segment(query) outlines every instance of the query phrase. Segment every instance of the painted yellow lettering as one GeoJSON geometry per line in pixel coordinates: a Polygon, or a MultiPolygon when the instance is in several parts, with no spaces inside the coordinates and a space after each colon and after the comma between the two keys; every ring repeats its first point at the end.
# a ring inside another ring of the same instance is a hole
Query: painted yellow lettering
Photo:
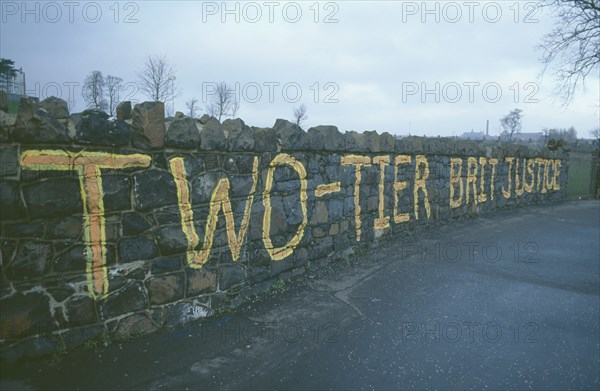
{"type": "Polygon", "coordinates": [[[384,194],[385,172],[385,168],[390,162],[390,156],[377,156],[373,158],[373,164],[378,164],[380,169],[379,192],[379,202],[378,209],[379,215],[374,221],[374,229],[384,229],[389,227],[390,217],[388,216],[384,216],[384,194]]]}
{"type": "Polygon", "coordinates": [[[502,190],[503,196],[507,199],[511,197],[512,187],[512,176],[513,166],[515,158],[513,157],[506,157],[504,161],[509,163],[509,168],[507,176],[507,189],[505,189],[503,185],[502,190]]]}
{"type": "Polygon", "coordinates": [[[478,165],[477,163],[477,159],[473,157],[469,157],[467,165],[467,172],[466,195],[466,204],[469,204],[470,198],[470,188],[473,192],[473,201],[477,206],[478,201],[476,184],[477,180],[477,169],[478,165]]]}
{"type": "Polygon", "coordinates": [[[521,178],[519,175],[520,159],[516,158],[515,160],[516,164],[515,169],[515,195],[517,196],[521,196],[524,192],[525,183],[526,161],[527,160],[523,159],[522,171],[521,178]]]}
{"type": "Polygon", "coordinates": [[[524,188],[527,193],[532,193],[534,188],[535,176],[534,171],[533,164],[535,164],[535,160],[533,159],[527,159],[527,175],[529,179],[528,183],[524,178],[523,181],[524,188]]]}
{"type": "Polygon", "coordinates": [[[263,197],[263,202],[265,210],[263,220],[263,241],[270,256],[273,261],[278,261],[283,259],[292,254],[295,248],[301,241],[308,221],[307,216],[307,208],[306,204],[307,198],[307,188],[306,171],[302,163],[290,155],[282,153],[274,158],[269,165],[263,197]],[[272,210],[271,201],[271,191],[273,184],[273,178],[277,166],[286,164],[290,166],[299,174],[300,186],[300,204],[303,215],[303,219],[295,234],[289,242],[281,247],[274,247],[270,237],[270,227],[272,210]]]}
{"type": "Polygon", "coordinates": [[[487,201],[487,195],[485,192],[485,167],[487,163],[487,159],[484,157],[480,157],[479,159],[479,163],[481,167],[480,176],[480,192],[478,196],[478,201],[479,203],[483,203],[487,201]]]}
{"type": "Polygon", "coordinates": [[[315,189],[315,196],[317,197],[321,197],[335,192],[339,192],[341,189],[341,183],[339,182],[334,182],[334,183],[318,185],[315,189]]]}
{"type": "Polygon", "coordinates": [[[540,192],[543,182],[542,171],[545,160],[546,159],[540,158],[536,158],[535,161],[537,165],[537,177],[536,192],[540,192]]]}
{"type": "Polygon", "coordinates": [[[104,297],[108,292],[109,287],[106,260],[106,248],[105,225],[103,195],[101,169],[123,169],[131,167],[148,167],[151,161],[151,156],[139,154],[124,155],[100,152],[70,152],[62,150],[32,150],[21,153],[21,165],[22,169],[76,171],[78,175],[83,208],[83,226],[85,245],[85,252],[87,260],[86,270],[89,294],[95,298],[104,297]]]}
{"type": "Polygon", "coordinates": [[[357,241],[360,241],[361,231],[361,225],[360,214],[361,210],[360,205],[360,193],[361,173],[361,169],[364,165],[366,167],[371,165],[371,159],[367,156],[352,155],[342,156],[341,163],[343,165],[351,165],[355,166],[354,198],[355,214],[355,219],[356,235],[357,241]]]}
{"type": "Polygon", "coordinates": [[[451,208],[457,208],[461,206],[463,198],[464,192],[463,180],[461,176],[462,172],[462,158],[451,158],[450,163],[450,177],[449,181],[450,191],[450,199],[449,203],[451,208]],[[455,186],[458,184],[459,190],[459,197],[455,200],[455,186]],[[458,167],[458,171],[455,170],[455,167],[458,167]]]}
{"type": "Polygon", "coordinates": [[[409,221],[409,213],[398,213],[398,207],[399,201],[398,192],[406,188],[408,183],[405,181],[398,181],[398,165],[411,163],[411,156],[407,155],[399,155],[395,157],[394,166],[394,223],[400,223],[409,221]]]}
{"type": "Polygon", "coordinates": [[[414,211],[415,217],[418,221],[419,217],[418,201],[419,201],[418,192],[420,189],[423,193],[423,200],[426,211],[427,218],[429,219],[431,214],[430,205],[428,197],[428,192],[426,186],[426,181],[429,176],[429,169],[428,162],[426,156],[422,155],[417,155],[415,158],[416,162],[415,169],[415,178],[413,191],[414,197],[414,211]],[[422,170],[419,168],[422,167],[422,170]]]}
{"type": "Polygon", "coordinates": [[[219,218],[219,213],[222,209],[225,218],[228,243],[234,261],[238,261],[243,242],[249,223],[258,175],[258,158],[254,157],[253,170],[253,183],[247,199],[239,232],[235,234],[235,221],[229,196],[230,182],[228,178],[220,179],[211,197],[207,222],[205,226],[204,241],[201,249],[195,250],[199,243],[199,237],[196,231],[190,197],[189,187],[183,157],[170,158],[170,167],[176,186],[182,229],[187,239],[188,244],[187,253],[187,264],[193,268],[201,268],[209,258],[213,243],[214,235],[219,218]]]}
{"type": "Polygon", "coordinates": [[[560,174],[561,160],[559,159],[555,159],[554,161],[553,168],[554,172],[553,179],[553,190],[557,190],[556,191],[560,190],[560,185],[559,178],[560,174]]]}

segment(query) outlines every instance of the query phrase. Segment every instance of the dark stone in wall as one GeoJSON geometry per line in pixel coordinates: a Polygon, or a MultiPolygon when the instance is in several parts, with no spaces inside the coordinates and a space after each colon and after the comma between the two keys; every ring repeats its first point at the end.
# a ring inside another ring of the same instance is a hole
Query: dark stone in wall
{"type": "Polygon", "coordinates": [[[273,127],[280,140],[282,148],[285,150],[305,150],[309,148],[309,135],[305,132],[297,125],[284,119],[277,119],[273,127]]]}
{"type": "Polygon", "coordinates": [[[81,120],[76,126],[75,140],[79,142],[98,145],[115,146],[122,146],[128,144],[131,136],[131,130],[127,124],[122,120],[118,119],[109,119],[109,116],[105,112],[97,110],[85,110],[82,114],[81,120]]]}
{"type": "Polygon", "coordinates": [[[122,225],[123,235],[128,236],[136,235],[146,231],[151,227],[150,223],[143,217],[143,215],[137,212],[127,212],[123,214],[122,221],[122,225]]]}
{"type": "Polygon", "coordinates": [[[191,183],[191,199],[192,205],[198,205],[204,203],[208,203],[211,199],[212,194],[214,191],[219,181],[222,177],[219,173],[213,172],[209,172],[202,174],[190,181],[191,183]]]}
{"type": "Polygon", "coordinates": [[[154,231],[157,239],[159,248],[162,255],[170,255],[185,252],[187,249],[188,243],[180,225],[176,225],[172,226],[160,227],[154,231]]]}
{"type": "Polygon", "coordinates": [[[164,102],[144,102],[135,106],[132,112],[132,129],[133,127],[132,137],[133,145],[138,148],[147,149],[161,148],[164,144],[165,138],[165,131],[164,102]]]}
{"type": "Polygon", "coordinates": [[[96,322],[97,318],[94,299],[93,299],[88,296],[80,296],[78,297],[74,297],[66,301],[65,305],[66,313],[69,323],[76,326],[88,324],[96,322]]]}
{"type": "Polygon", "coordinates": [[[176,271],[182,269],[182,263],[179,255],[174,257],[162,258],[157,259],[152,262],[151,269],[152,274],[159,274],[176,271]]]}
{"type": "Polygon", "coordinates": [[[345,141],[345,149],[348,151],[355,152],[366,151],[366,142],[365,137],[362,133],[358,133],[354,131],[350,131],[345,133],[344,137],[345,141]]]}
{"type": "Polygon", "coordinates": [[[385,132],[380,135],[379,140],[380,138],[380,148],[382,152],[386,152],[393,153],[395,150],[395,140],[393,136],[387,132],[385,132]]]}
{"type": "Polygon", "coordinates": [[[187,296],[191,297],[206,293],[208,293],[216,291],[217,285],[216,271],[206,267],[200,268],[186,268],[187,280],[187,296]]]}
{"type": "Polygon", "coordinates": [[[12,133],[15,140],[26,143],[33,143],[37,142],[50,143],[61,143],[68,142],[69,138],[67,132],[66,121],[62,121],[51,116],[51,114],[32,99],[22,99],[15,124],[15,131],[12,133]]]}
{"type": "Polygon", "coordinates": [[[184,117],[173,120],[167,130],[165,142],[167,147],[187,149],[195,149],[200,142],[200,133],[196,125],[196,121],[193,119],[188,117],[184,117]]]}
{"type": "Polygon", "coordinates": [[[7,266],[6,274],[12,279],[19,280],[43,276],[49,268],[49,260],[52,259],[52,248],[51,244],[32,240],[24,240],[19,243],[15,257],[7,266]]]}
{"type": "Polygon", "coordinates": [[[155,277],[150,278],[146,283],[149,296],[150,304],[162,304],[175,301],[183,298],[184,288],[184,274],[182,273],[175,274],[155,277]]]}
{"type": "Polygon", "coordinates": [[[124,238],[120,240],[119,247],[120,262],[125,263],[141,260],[151,259],[157,256],[158,250],[156,245],[153,240],[147,237],[132,237],[130,238],[124,238]]]}
{"type": "Polygon", "coordinates": [[[48,225],[48,238],[55,239],[75,239],[80,237],[82,232],[83,219],[82,215],[78,217],[72,217],[56,218],[49,220],[48,225]]]}
{"type": "Polygon", "coordinates": [[[3,220],[11,218],[11,219],[23,217],[25,211],[23,203],[21,199],[19,188],[19,181],[12,181],[4,180],[0,182],[0,216],[3,220]]]}
{"type": "Polygon", "coordinates": [[[78,271],[82,273],[86,270],[87,259],[84,254],[85,250],[85,245],[81,244],[77,244],[60,253],[54,258],[53,263],[53,267],[55,271],[59,272],[74,271],[78,271]]]}
{"type": "Polygon", "coordinates": [[[100,303],[100,312],[103,319],[109,319],[116,316],[141,310],[147,307],[147,301],[145,296],[143,287],[138,283],[134,283],[120,291],[116,292],[100,303]]]}
{"type": "Polygon", "coordinates": [[[230,151],[252,151],[254,148],[254,137],[251,128],[244,123],[241,119],[237,118],[235,119],[228,119],[223,122],[223,129],[226,136],[228,146],[230,151]]]}
{"type": "Polygon", "coordinates": [[[211,118],[206,122],[202,131],[200,135],[200,146],[202,150],[224,150],[226,145],[225,135],[224,133],[223,126],[217,119],[211,118]]]}
{"type": "Polygon", "coordinates": [[[83,208],[82,204],[79,184],[76,178],[71,177],[69,178],[54,178],[41,182],[36,182],[31,184],[23,185],[23,194],[29,213],[32,218],[39,218],[65,216],[77,213],[82,213],[83,208]]]}
{"type": "Polygon", "coordinates": [[[106,212],[122,210],[126,210],[131,208],[130,185],[129,177],[125,175],[113,173],[113,174],[102,175],[103,190],[104,196],[103,198],[104,206],[106,212]]]}
{"type": "Polygon", "coordinates": [[[19,166],[18,148],[14,145],[0,145],[0,177],[11,176],[17,175],[19,166]]]}
{"type": "Polygon", "coordinates": [[[136,204],[136,208],[143,211],[163,206],[177,204],[177,197],[175,185],[172,174],[166,171],[156,170],[149,170],[133,174],[134,182],[133,191],[136,204]]]}
{"type": "Polygon", "coordinates": [[[0,329],[0,339],[6,339],[13,340],[37,334],[41,331],[47,330],[53,323],[49,308],[49,300],[47,296],[38,292],[33,292],[26,294],[17,294],[0,300],[0,308],[3,308],[0,312],[0,322],[2,326],[0,329]]]}
{"type": "Polygon", "coordinates": [[[40,102],[40,107],[44,108],[49,114],[52,118],[61,119],[65,119],[69,117],[69,114],[67,102],[54,96],[50,96],[40,102]]]}
{"type": "Polygon", "coordinates": [[[255,148],[254,148],[256,152],[269,152],[276,151],[279,149],[277,133],[273,129],[269,128],[264,128],[252,127],[254,140],[255,144],[255,148]]]}
{"type": "Polygon", "coordinates": [[[219,290],[224,291],[243,283],[245,276],[245,271],[241,265],[233,265],[231,266],[221,267],[219,271],[219,290]]]}
{"type": "Polygon", "coordinates": [[[121,120],[126,120],[131,118],[132,105],[130,101],[123,101],[118,104],[116,108],[116,117],[121,120]]]}
{"type": "Polygon", "coordinates": [[[118,340],[122,340],[134,336],[139,336],[140,333],[145,334],[156,331],[158,328],[146,314],[134,314],[120,320],[118,325],[113,334],[114,338],[118,340]]]}
{"type": "Polygon", "coordinates": [[[381,152],[380,139],[380,138],[376,131],[365,131],[363,134],[364,136],[366,151],[371,152],[381,152]]]}
{"type": "Polygon", "coordinates": [[[2,237],[15,237],[22,238],[24,237],[39,238],[43,237],[45,224],[40,221],[26,221],[28,222],[9,223],[2,225],[2,237]]]}
{"type": "Polygon", "coordinates": [[[344,138],[336,126],[331,126],[322,125],[314,127],[308,129],[309,143],[311,150],[327,150],[331,151],[342,150],[344,149],[344,138]]]}

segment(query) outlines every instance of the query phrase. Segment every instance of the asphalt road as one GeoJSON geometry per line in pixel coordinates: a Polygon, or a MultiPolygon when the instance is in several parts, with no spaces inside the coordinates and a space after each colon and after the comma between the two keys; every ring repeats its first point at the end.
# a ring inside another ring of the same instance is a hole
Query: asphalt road
{"type": "Polygon", "coordinates": [[[58,363],[35,362],[2,371],[2,389],[218,389],[520,389],[600,389],[600,202],[580,201],[547,207],[518,209],[492,216],[458,222],[423,233],[409,241],[388,242],[368,254],[355,257],[348,263],[300,278],[227,315],[92,351],[79,351],[66,355],[58,363]]]}

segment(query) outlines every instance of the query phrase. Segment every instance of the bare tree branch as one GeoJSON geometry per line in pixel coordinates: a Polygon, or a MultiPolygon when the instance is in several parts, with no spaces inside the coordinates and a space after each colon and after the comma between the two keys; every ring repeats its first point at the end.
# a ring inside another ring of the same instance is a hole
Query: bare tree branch
{"type": "Polygon", "coordinates": [[[206,110],[209,115],[216,118],[221,121],[222,116],[235,116],[239,108],[239,103],[236,98],[234,91],[228,87],[226,83],[222,83],[217,86],[210,102],[206,107],[206,110]]]}
{"type": "Polygon", "coordinates": [[[500,120],[501,127],[508,136],[508,141],[512,140],[514,133],[520,133],[521,129],[522,109],[514,109],[508,114],[502,118],[500,120]]]}
{"type": "Polygon", "coordinates": [[[549,67],[554,68],[556,77],[559,84],[556,90],[556,94],[562,101],[564,105],[571,104],[577,88],[580,84],[585,90],[585,82],[590,73],[600,65],[600,0],[544,0],[542,5],[553,10],[556,15],[557,19],[554,29],[544,36],[543,42],[539,47],[544,51],[541,60],[544,65],[544,74],[549,67]]]}
{"type": "Polygon", "coordinates": [[[189,111],[189,115],[191,118],[195,118],[196,117],[196,113],[198,109],[197,103],[198,101],[195,97],[187,102],[186,103],[186,107],[187,107],[189,111]]]}
{"type": "Polygon", "coordinates": [[[110,75],[106,75],[106,86],[108,97],[108,108],[110,117],[115,115],[116,106],[119,102],[119,94],[120,84],[123,80],[119,77],[110,75]]]}
{"type": "Polygon", "coordinates": [[[85,78],[83,85],[82,95],[84,100],[88,105],[88,107],[99,110],[106,110],[107,106],[107,102],[104,98],[104,91],[106,84],[103,76],[100,71],[93,71],[85,78]]]}
{"type": "Polygon", "coordinates": [[[300,126],[302,122],[308,119],[307,113],[306,115],[307,110],[306,106],[302,103],[300,107],[294,108],[294,113],[293,111],[294,119],[296,125],[300,126]]]}
{"type": "Polygon", "coordinates": [[[157,101],[166,102],[175,98],[180,93],[178,89],[175,85],[175,71],[168,63],[165,56],[147,56],[143,67],[138,73],[139,88],[150,100],[157,101]]]}

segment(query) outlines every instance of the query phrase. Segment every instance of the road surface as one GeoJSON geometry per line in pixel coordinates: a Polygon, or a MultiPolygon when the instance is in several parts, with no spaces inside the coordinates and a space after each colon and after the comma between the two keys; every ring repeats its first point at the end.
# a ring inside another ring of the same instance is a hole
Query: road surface
{"type": "Polygon", "coordinates": [[[417,235],[410,240],[391,240],[364,255],[296,279],[229,314],[90,351],[79,351],[68,354],[56,363],[35,362],[2,371],[2,389],[196,389],[538,389],[600,389],[600,202],[578,201],[552,206],[518,209],[454,223],[417,235]]]}

